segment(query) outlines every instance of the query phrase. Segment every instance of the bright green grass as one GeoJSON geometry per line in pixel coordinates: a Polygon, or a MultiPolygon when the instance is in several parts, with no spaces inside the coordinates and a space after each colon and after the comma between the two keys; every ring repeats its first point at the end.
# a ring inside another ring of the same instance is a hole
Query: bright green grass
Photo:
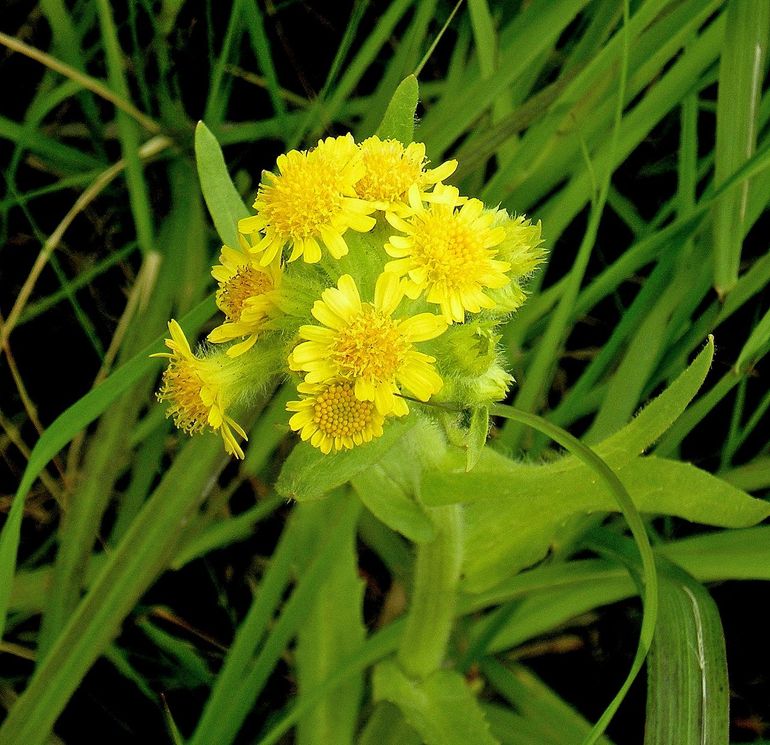
{"type": "MultiPolygon", "coordinates": [[[[454,8],[437,0],[378,3],[376,25],[365,2],[355,2],[319,91],[310,97],[289,73],[275,30],[291,6],[234,0],[219,34],[210,23],[213,4],[197,18],[208,44],[208,77],[195,83],[207,92],[194,153],[195,112],[182,110],[170,46],[191,12],[184,0],[158,5],[139,0],[120,18],[113,4],[42,0],[35,11],[51,29],[51,46],[24,62],[39,84],[22,118],[0,115],[0,136],[12,148],[0,201],[0,226],[22,223],[40,255],[23,294],[5,301],[2,354],[14,356],[28,324],[63,314],[81,331],[111,376],[52,422],[35,446],[18,448],[20,430],[34,410],[19,369],[19,404],[1,417],[7,459],[28,467],[0,538],[0,663],[23,674],[0,673],[0,701],[9,714],[0,728],[1,745],[45,743],[88,671],[101,656],[164,712],[168,742],[230,743],[257,706],[260,743],[277,743],[292,729],[297,743],[504,743],[550,745],[605,742],[603,731],[625,688],[596,728],[514,658],[518,649],[611,602],[643,595],[645,613],[634,673],[649,648],[646,743],[728,743],[727,674],[720,617],[704,583],[735,579],[770,580],[770,528],[749,526],[767,514],[739,490],[762,496],[770,487],[765,420],[770,398],[761,362],[770,349],[770,259],[752,230],[765,215],[770,187],[770,95],[763,89],[770,22],[767,0],[534,0],[523,4],[473,0],[460,7],[429,59],[423,60],[454,8]],[[276,449],[286,443],[285,387],[266,397],[252,426],[245,462],[230,469],[214,438],[197,438],[167,457],[170,430],[151,397],[159,364],[152,360],[172,313],[193,337],[214,313],[209,270],[221,237],[231,240],[259,176],[239,174],[238,148],[271,138],[287,149],[306,146],[328,131],[375,132],[399,83],[420,66],[421,117],[414,132],[434,163],[458,156],[457,186],[541,222],[552,262],[532,282],[529,301],[506,328],[501,344],[517,379],[510,407],[499,407],[494,442],[470,474],[425,477],[425,510],[396,487],[384,500],[370,472],[305,480],[303,488],[335,487],[326,499],[292,507],[274,552],[262,551],[247,612],[222,605],[234,634],[215,665],[207,648],[154,623],[141,599],[158,579],[250,537],[256,524],[273,520],[285,500],[274,491],[276,449]],[[68,194],[78,222],[87,208],[110,216],[126,240],[74,277],[61,257],[79,223],[48,212],[46,198],[68,194]],[[393,600],[417,587],[411,614],[372,631],[362,623],[357,539],[378,556],[394,581],[393,600]],[[170,666],[174,687],[208,689],[197,722],[179,734],[179,712],[155,699],[157,688],[116,637],[122,625],[142,630],[145,654],[170,666]],[[59,531],[43,547],[20,545],[23,523],[42,520],[40,512],[23,513],[23,500],[40,474],[61,493],[59,531]],[[84,309],[84,295],[119,266],[134,276],[111,340],[84,309]],[[491,548],[467,557],[462,578],[450,566],[437,573],[421,547],[458,542],[451,525],[462,509],[491,548]],[[512,458],[552,459],[549,436],[594,460],[551,425],[578,429],[603,459],[589,468],[567,459],[533,474],[512,458]],[[628,172],[658,137],[668,144],[661,164],[671,189],[654,200],[634,189],[628,172]],[[672,514],[678,501],[690,519],[728,528],[676,541],[647,520],[651,549],[639,513],[672,514]],[[234,82],[242,78],[264,88],[271,108],[231,122],[234,82]],[[494,491],[503,477],[510,496],[495,521],[481,501],[457,497],[449,481],[494,491]],[[724,481],[698,475],[700,501],[690,498],[693,471],[676,457],[706,458],[724,481]],[[228,506],[232,494],[249,482],[268,492],[235,516],[228,506]],[[545,485],[560,497],[530,519],[517,494],[537,502],[545,485]],[[289,669],[297,693],[277,704],[269,689],[289,669]],[[515,554],[510,535],[520,513],[529,553],[515,554]],[[675,381],[668,395],[623,429],[645,402],[675,381]],[[452,588],[432,603],[418,593],[429,582],[452,588]],[[46,294],[33,289],[49,265],[58,288],[46,294]],[[46,175],[46,185],[24,190],[26,168],[46,175]],[[689,366],[713,333],[717,360],[707,376],[711,347],[689,366]],[[593,486],[574,496],[566,479],[581,476],[593,486]],[[620,508],[636,540],[624,537],[626,522],[605,515],[620,508]],[[615,504],[602,485],[620,477],[615,504]],[[163,214],[155,206],[156,189],[165,190],[163,214]],[[561,462],[571,476],[548,476],[561,462]],[[587,335],[601,348],[579,349],[587,335]],[[395,503],[404,514],[382,516],[395,503]],[[550,560],[529,568],[550,549],[550,560]]],[[[629,657],[640,634],[628,625],[629,657]]],[[[2,261],[17,261],[10,244],[2,261]]]]}

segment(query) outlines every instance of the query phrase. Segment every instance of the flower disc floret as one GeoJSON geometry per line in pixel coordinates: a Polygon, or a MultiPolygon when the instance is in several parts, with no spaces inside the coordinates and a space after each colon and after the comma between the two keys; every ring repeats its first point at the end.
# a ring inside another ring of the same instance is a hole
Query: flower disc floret
{"type": "Polygon", "coordinates": [[[299,333],[302,340],[289,355],[290,369],[306,372],[305,382],[315,384],[343,380],[353,384],[356,398],[362,401],[372,401],[381,415],[393,413],[399,416],[409,412],[406,403],[399,395],[402,386],[423,402],[441,389],[443,382],[433,366],[435,358],[416,350],[414,344],[438,337],[446,328],[446,322],[438,315],[423,313],[405,318],[394,318],[393,314],[403,297],[403,286],[396,275],[384,272],[377,280],[373,303],[363,303],[354,280],[349,274],[340,277],[337,287],[324,290],[321,300],[315,302],[311,313],[323,326],[301,326],[299,333]]]}
{"type": "Polygon", "coordinates": [[[247,436],[242,427],[226,413],[227,397],[219,366],[216,361],[199,358],[193,353],[181,327],[174,319],[168,325],[171,338],[164,343],[172,352],[153,355],[170,359],[168,365],[163,374],[161,386],[155,397],[160,401],[169,403],[165,415],[172,417],[176,426],[190,435],[203,433],[207,428],[220,434],[226,451],[241,460],[245,454],[234,436],[233,430],[245,440],[247,436]]]}
{"type": "Polygon", "coordinates": [[[267,322],[278,313],[277,303],[282,276],[281,266],[277,260],[267,267],[263,267],[255,257],[248,252],[248,245],[243,236],[239,236],[242,250],[238,251],[223,245],[219,264],[213,267],[212,274],[219,286],[216,296],[217,307],[225,314],[226,320],[209,334],[208,339],[216,344],[246,337],[243,341],[228,348],[227,353],[229,357],[236,357],[250,349],[267,322]]]}
{"type": "Polygon", "coordinates": [[[354,186],[364,173],[361,157],[351,135],[319,141],[318,147],[308,152],[294,150],[277,158],[278,175],[265,171],[253,206],[258,214],[239,221],[239,230],[245,234],[264,234],[254,247],[254,252],[261,255],[260,263],[266,267],[288,246],[290,250],[289,262],[302,257],[306,263],[316,263],[322,258],[321,242],[334,258],[340,258],[349,252],[343,235],[349,229],[365,233],[373,228],[375,221],[369,214],[376,208],[357,197],[354,186]]]}
{"type": "Polygon", "coordinates": [[[507,274],[512,264],[498,259],[499,247],[506,237],[505,228],[495,224],[498,210],[485,210],[483,203],[476,199],[469,199],[459,207],[451,200],[430,202],[426,206],[413,191],[410,200],[413,214],[407,219],[388,214],[389,223],[406,235],[391,237],[385,246],[386,252],[396,260],[386,263],[385,270],[407,278],[406,294],[414,299],[424,293],[426,301],[438,304],[447,322],[463,322],[467,311],[475,313],[496,307],[494,301],[483,292],[485,288],[495,289],[505,286],[510,280],[507,274]]]}
{"type": "Polygon", "coordinates": [[[403,212],[406,205],[410,188],[414,185],[421,193],[451,175],[456,168],[457,162],[453,160],[444,163],[434,169],[426,169],[425,147],[423,143],[410,143],[405,147],[400,141],[391,139],[381,140],[376,135],[363,141],[360,146],[364,169],[363,177],[356,183],[356,192],[359,197],[372,203],[380,210],[403,212]]]}
{"type": "Polygon", "coordinates": [[[306,394],[300,400],[287,403],[287,409],[296,413],[291,417],[289,423],[291,428],[299,433],[302,440],[306,441],[326,454],[334,450],[351,449],[382,435],[384,418],[372,401],[362,401],[355,396],[354,385],[348,381],[341,380],[322,385],[316,385],[303,383],[298,386],[298,392],[306,394]]]}

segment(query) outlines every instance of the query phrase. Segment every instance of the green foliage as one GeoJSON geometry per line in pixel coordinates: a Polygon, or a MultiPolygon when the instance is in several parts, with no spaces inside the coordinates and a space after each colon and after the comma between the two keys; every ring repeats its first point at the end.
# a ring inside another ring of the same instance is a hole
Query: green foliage
{"type": "MultiPolygon", "coordinates": [[[[1,744],[79,741],[95,706],[137,738],[224,744],[245,737],[263,743],[483,743],[562,745],[609,741],[601,733],[649,647],[646,742],[727,742],[729,721],[724,631],[705,583],[770,578],[770,517],[765,357],[770,349],[770,259],[758,235],[770,191],[770,101],[766,80],[769,13],[764,0],[536,1],[520,4],[471,0],[453,16],[445,3],[393,0],[372,13],[356,2],[349,17],[328,5],[340,35],[328,69],[302,69],[301,55],[287,64],[295,6],[242,0],[206,16],[185,0],[117,6],[42,0],[15,37],[0,35],[9,62],[32,83],[0,113],[0,137],[7,146],[0,219],[4,248],[2,346],[16,391],[2,407],[0,448],[18,484],[0,534],[1,744]],[[167,317],[177,317],[192,340],[215,312],[208,266],[221,244],[237,245],[237,225],[275,151],[311,146],[320,136],[343,131],[425,142],[432,164],[457,157],[459,190],[541,221],[551,265],[530,280],[527,303],[505,326],[498,351],[516,378],[511,406],[449,411],[409,403],[415,415],[389,424],[382,439],[330,457],[288,435],[286,404],[294,390],[277,379],[250,427],[246,460],[228,466],[213,435],[187,442],[170,433],[152,395],[167,317]],[[640,595],[646,601],[633,671],[596,727],[515,659],[521,645],[552,639],[577,618],[640,595]],[[119,676],[139,691],[147,709],[113,711],[98,687],[119,676]],[[52,357],[60,328],[88,349],[52,357]],[[560,436],[558,427],[580,431],[591,449],[560,436]],[[147,604],[161,604],[180,625],[163,623],[147,604]],[[81,381],[76,394],[58,393],[74,375],[81,381]],[[189,43],[200,64],[180,64],[189,43]],[[683,521],[717,528],[703,534],[683,521]],[[201,193],[214,225],[207,228],[201,193]]],[[[114,732],[89,733],[108,742],[114,732]]]]}

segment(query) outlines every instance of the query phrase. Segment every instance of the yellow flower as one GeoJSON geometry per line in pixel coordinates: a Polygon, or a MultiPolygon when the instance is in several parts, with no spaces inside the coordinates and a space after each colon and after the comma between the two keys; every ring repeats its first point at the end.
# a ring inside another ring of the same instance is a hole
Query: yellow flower
{"type": "Polygon", "coordinates": [[[387,215],[388,221],[406,236],[392,236],[385,245],[386,253],[396,259],[385,264],[385,271],[408,277],[405,290],[409,297],[415,298],[424,292],[427,301],[438,304],[447,322],[463,322],[466,311],[477,313],[483,308],[492,309],[496,303],[483,292],[484,288],[500,288],[511,282],[506,273],[512,268],[510,262],[498,260],[500,244],[506,239],[506,228],[496,224],[499,210],[485,210],[482,201],[470,199],[460,204],[455,188],[445,186],[426,207],[414,186],[409,194],[411,214],[407,220],[392,214],[387,215]]]}
{"type": "Polygon", "coordinates": [[[317,147],[309,152],[293,150],[277,158],[278,175],[265,171],[254,204],[257,214],[239,221],[239,231],[245,234],[265,234],[253,248],[255,253],[261,253],[261,265],[268,266],[286,245],[291,251],[288,260],[293,261],[301,257],[308,263],[317,263],[322,257],[321,242],[334,258],[340,258],[349,252],[343,235],[349,228],[361,232],[368,232],[376,223],[369,215],[376,208],[357,197],[354,187],[363,174],[363,162],[350,134],[344,137],[328,138],[319,142],[317,147]]]}
{"type": "Polygon", "coordinates": [[[303,441],[308,441],[327,455],[331,450],[351,449],[356,445],[360,445],[382,435],[384,417],[376,408],[372,401],[362,401],[355,397],[353,382],[338,380],[323,385],[302,383],[298,387],[299,394],[307,394],[299,400],[287,403],[287,410],[296,412],[289,420],[290,427],[299,433],[303,441]]]}
{"type": "Polygon", "coordinates": [[[233,435],[233,430],[244,439],[248,439],[246,433],[240,425],[226,413],[227,397],[220,364],[216,360],[197,357],[192,351],[182,329],[174,319],[167,323],[171,337],[165,343],[172,353],[159,353],[151,356],[169,358],[169,364],[163,374],[161,387],[156,396],[159,401],[169,401],[166,417],[172,417],[176,426],[188,434],[200,434],[208,427],[213,431],[218,431],[223,439],[225,450],[241,460],[245,454],[233,435]]]}
{"type": "Polygon", "coordinates": [[[435,358],[414,349],[413,344],[438,337],[447,327],[441,316],[425,313],[401,319],[391,317],[404,296],[403,284],[393,273],[384,273],[377,279],[373,303],[362,303],[356,284],[349,274],[339,278],[337,288],[329,288],[322,293],[322,299],[314,303],[312,314],[323,326],[301,326],[299,336],[305,341],[297,345],[288,358],[290,368],[297,371],[306,371],[306,383],[326,383],[340,378],[353,384],[356,398],[362,401],[373,401],[381,415],[392,413],[398,416],[408,413],[406,402],[399,395],[401,385],[423,402],[441,389],[443,381],[433,368],[435,358]]]}
{"type": "Polygon", "coordinates": [[[434,169],[426,170],[425,145],[421,143],[410,143],[405,147],[401,142],[391,139],[381,140],[376,135],[363,141],[360,146],[364,167],[364,175],[356,184],[356,192],[359,197],[374,204],[380,210],[401,212],[406,204],[410,188],[415,184],[421,195],[426,189],[442,181],[453,173],[458,165],[456,160],[447,161],[434,169]]]}
{"type": "Polygon", "coordinates": [[[277,259],[270,265],[264,268],[249,252],[249,245],[243,236],[239,236],[242,250],[238,251],[226,246],[222,247],[219,264],[212,268],[212,276],[217,280],[219,288],[216,294],[217,307],[225,314],[226,321],[211,332],[208,337],[209,341],[219,343],[246,336],[245,340],[228,348],[227,355],[233,357],[242,354],[252,347],[266,322],[277,313],[276,303],[281,280],[281,266],[277,259]]]}

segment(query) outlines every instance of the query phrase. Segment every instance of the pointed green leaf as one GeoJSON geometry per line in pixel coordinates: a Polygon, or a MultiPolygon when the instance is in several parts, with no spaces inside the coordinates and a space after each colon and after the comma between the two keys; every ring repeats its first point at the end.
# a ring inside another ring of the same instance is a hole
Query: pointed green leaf
{"type": "Polygon", "coordinates": [[[195,133],[195,149],[198,172],[205,201],[220,238],[224,244],[234,247],[238,247],[238,235],[237,224],[239,219],[250,216],[250,212],[244,204],[229,175],[220,146],[215,137],[202,121],[198,121],[195,133]]]}
{"type": "Polygon", "coordinates": [[[381,139],[395,139],[405,144],[413,142],[415,115],[419,94],[419,88],[417,78],[413,75],[409,75],[398,86],[387,108],[382,121],[379,126],[376,133],[381,139]]]}
{"type": "Polygon", "coordinates": [[[298,443],[284,463],[276,485],[277,492],[287,498],[302,501],[323,498],[330,490],[347,482],[357,474],[377,462],[416,424],[416,417],[410,416],[396,421],[388,422],[382,436],[363,446],[335,453],[324,454],[318,449],[305,442],[298,443]]]}
{"type": "MultiPolygon", "coordinates": [[[[466,580],[469,588],[482,589],[539,560],[546,554],[557,528],[571,515],[618,510],[617,504],[589,468],[569,457],[554,464],[539,466],[515,462],[487,449],[474,471],[465,474],[459,466],[455,472],[433,471],[425,474],[421,488],[422,500],[429,505],[444,504],[448,501],[466,501],[466,580]]],[[[770,505],[691,465],[654,457],[638,457],[630,460],[616,471],[640,512],[678,516],[694,522],[725,527],[749,527],[770,515],[770,505]]]]}

